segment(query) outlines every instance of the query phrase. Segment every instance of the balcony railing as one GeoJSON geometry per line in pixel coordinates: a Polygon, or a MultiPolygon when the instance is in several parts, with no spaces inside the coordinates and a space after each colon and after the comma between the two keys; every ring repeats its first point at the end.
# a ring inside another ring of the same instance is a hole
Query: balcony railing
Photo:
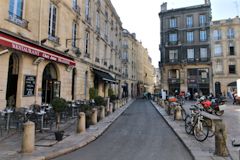
{"type": "Polygon", "coordinates": [[[72,7],[75,12],[79,15],[80,15],[80,9],[79,5],[75,5],[72,7]]]}
{"type": "Polygon", "coordinates": [[[60,38],[56,36],[50,35],[48,35],[48,40],[49,40],[55,43],[59,44],[59,40],[60,38]]]}
{"type": "Polygon", "coordinates": [[[9,12],[9,21],[13,22],[13,23],[18,25],[24,28],[27,28],[28,26],[28,21],[11,12],[9,12]]]}

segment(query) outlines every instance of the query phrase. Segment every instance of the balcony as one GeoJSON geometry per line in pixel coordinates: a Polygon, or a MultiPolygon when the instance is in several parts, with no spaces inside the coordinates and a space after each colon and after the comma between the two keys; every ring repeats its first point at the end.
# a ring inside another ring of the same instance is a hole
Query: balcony
{"type": "Polygon", "coordinates": [[[195,59],[193,58],[188,58],[187,61],[189,63],[194,63],[195,61],[195,59]]]}
{"type": "Polygon", "coordinates": [[[169,63],[174,64],[180,63],[179,62],[179,60],[177,59],[169,59],[169,63]]]}
{"type": "Polygon", "coordinates": [[[20,17],[13,13],[9,12],[9,19],[8,17],[9,21],[10,21],[15,24],[24,28],[27,28],[28,26],[28,21],[24,19],[21,17],[20,17]]]}
{"type": "Polygon", "coordinates": [[[90,58],[90,54],[89,53],[85,53],[84,56],[84,58],[90,58]]]}
{"type": "Polygon", "coordinates": [[[128,63],[128,58],[123,58],[122,61],[122,63],[128,63]]]}
{"type": "Polygon", "coordinates": [[[72,8],[74,11],[75,12],[79,15],[80,15],[80,9],[79,5],[74,5],[72,8]]]}
{"type": "Polygon", "coordinates": [[[91,25],[91,17],[87,16],[86,15],[85,21],[90,25],[91,25]]]}
{"type": "Polygon", "coordinates": [[[168,78],[168,82],[169,84],[173,84],[180,83],[180,79],[178,78],[168,78]]]}
{"type": "Polygon", "coordinates": [[[209,83],[210,82],[209,78],[198,78],[198,83],[209,83]]]}
{"type": "Polygon", "coordinates": [[[48,35],[48,40],[49,40],[57,44],[59,44],[59,42],[60,38],[56,36],[50,35],[48,35]]]}
{"type": "Polygon", "coordinates": [[[95,62],[99,63],[100,61],[100,60],[97,56],[95,59],[95,62]]]}
{"type": "Polygon", "coordinates": [[[124,44],[123,47],[124,49],[128,49],[128,44],[124,44]]]}

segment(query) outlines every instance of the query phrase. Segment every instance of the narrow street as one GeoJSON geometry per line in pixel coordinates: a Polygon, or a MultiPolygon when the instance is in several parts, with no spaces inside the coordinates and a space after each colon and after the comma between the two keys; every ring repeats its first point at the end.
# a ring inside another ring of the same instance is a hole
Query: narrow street
{"type": "Polygon", "coordinates": [[[110,127],[104,134],[95,141],[91,143],[83,148],[74,152],[64,156],[56,158],[56,160],[64,160],[68,159],[75,160],[97,160],[95,159],[104,160],[177,160],[191,160],[192,158],[189,152],[166,123],[163,119],[157,112],[149,101],[140,99],[134,102],[110,127]]]}

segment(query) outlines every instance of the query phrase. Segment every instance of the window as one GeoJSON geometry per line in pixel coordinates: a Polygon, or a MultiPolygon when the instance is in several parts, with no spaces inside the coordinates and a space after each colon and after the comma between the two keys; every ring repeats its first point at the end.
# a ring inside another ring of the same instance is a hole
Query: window
{"type": "Polygon", "coordinates": [[[72,47],[76,47],[76,43],[77,29],[77,25],[74,21],[73,23],[72,30],[72,47]]]}
{"type": "Polygon", "coordinates": [[[177,33],[170,33],[169,36],[169,42],[177,42],[177,33]]]}
{"type": "Polygon", "coordinates": [[[229,55],[235,55],[234,50],[234,44],[233,43],[229,43],[229,55]]]}
{"type": "Polygon", "coordinates": [[[9,14],[10,16],[15,18],[18,19],[22,19],[23,13],[23,0],[10,0],[9,5],[9,14]]]}
{"type": "Polygon", "coordinates": [[[214,56],[222,56],[222,48],[221,44],[215,44],[214,49],[214,56]]]}
{"type": "Polygon", "coordinates": [[[100,32],[100,14],[101,13],[97,12],[96,19],[96,29],[99,34],[100,32]]]}
{"type": "Polygon", "coordinates": [[[205,79],[209,77],[208,73],[209,73],[208,69],[198,69],[198,73],[199,77],[205,79]]]}
{"type": "Polygon", "coordinates": [[[208,59],[207,52],[207,48],[200,48],[200,57],[201,61],[207,61],[208,59]]]}
{"type": "Polygon", "coordinates": [[[186,21],[186,26],[189,27],[193,27],[193,17],[191,16],[187,16],[186,21]]]}
{"type": "Polygon", "coordinates": [[[178,59],[178,50],[169,50],[169,61],[172,62],[176,62],[178,59]]]}
{"type": "Polygon", "coordinates": [[[169,19],[169,27],[172,28],[176,28],[177,26],[177,22],[176,18],[173,18],[169,19]]]}
{"type": "Polygon", "coordinates": [[[204,26],[206,22],[206,15],[200,15],[199,18],[199,24],[200,26],[204,26]]]}
{"type": "Polygon", "coordinates": [[[180,78],[180,74],[179,70],[175,69],[171,69],[170,71],[169,69],[168,76],[169,78],[174,79],[179,79],[180,78]]]}
{"type": "Polygon", "coordinates": [[[77,7],[77,0],[72,0],[72,7],[75,8],[77,7]]]}
{"type": "Polygon", "coordinates": [[[236,74],[236,66],[234,65],[229,65],[229,74],[236,74]]]}
{"type": "Polygon", "coordinates": [[[89,42],[90,34],[91,33],[87,32],[85,34],[85,56],[89,56],[89,42]]]}
{"type": "Polygon", "coordinates": [[[216,61],[215,73],[218,74],[222,74],[223,72],[223,65],[222,61],[218,60],[219,61],[216,61]]]}
{"type": "Polygon", "coordinates": [[[187,41],[188,43],[192,43],[194,38],[193,36],[193,32],[187,32],[187,41]]]}
{"type": "Polygon", "coordinates": [[[234,37],[234,29],[233,28],[229,28],[227,31],[227,35],[228,39],[233,39],[234,37]]]}
{"type": "Polygon", "coordinates": [[[206,41],[207,39],[207,35],[206,30],[200,30],[200,41],[206,41]]]}
{"type": "Polygon", "coordinates": [[[86,20],[90,20],[90,0],[86,0],[85,3],[86,1],[85,8],[85,18],[86,20]]]}
{"type": "Polygon", "coordinates": [[[220,40],[221,38],[221,31],[219,30],[214,30],[213,33],[213,39],[216,40],[220,40]]]}
{"type": "Polygon", "coordinates": [[[57,10],[56,6],[51,3],[50,5],[49,12],[49,26],[48,35],[54,37],[56,36],[56,18],[57,10]]]}
{"type": "Polygon", "coordinates": [[[194,60],[194,49],[187,49],[187,59],[189,62],[193,62],[194,60]]]}
{"type": "Polygon", "coordinates": [[[85,72],[84,83],[84,93],[85,99],[87,99],[87,95],[88,91],[87,93],[88,89],[88,71],[85,72]]]}

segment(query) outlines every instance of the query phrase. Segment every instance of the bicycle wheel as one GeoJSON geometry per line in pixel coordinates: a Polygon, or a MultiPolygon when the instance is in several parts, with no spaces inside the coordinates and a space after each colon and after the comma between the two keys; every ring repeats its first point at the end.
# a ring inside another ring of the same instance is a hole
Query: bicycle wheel
{"type": "Polygon", "coordinates": [[[196,123],[193,130],[194,136],[196,139],[197,140],[201,142],[202,142],[207,139],[209,132],[209,128],[206,122],[205,121],[201,121],[201,122],[200,124],[196,123]]]}
{"type": "Polygon", "coordinates": [[[187,114],[186,116],[186,112],[183,108],[183,106],[181,111],[182,119],[185,121],[187,114]]]}
{"type": "Polygon", "coordinates": [[[191,120],[193,118],[189,115],[187,115],[185,119],[185,130],[187,134],[192,134],[192,128],[193,128],[191,120]]]}

